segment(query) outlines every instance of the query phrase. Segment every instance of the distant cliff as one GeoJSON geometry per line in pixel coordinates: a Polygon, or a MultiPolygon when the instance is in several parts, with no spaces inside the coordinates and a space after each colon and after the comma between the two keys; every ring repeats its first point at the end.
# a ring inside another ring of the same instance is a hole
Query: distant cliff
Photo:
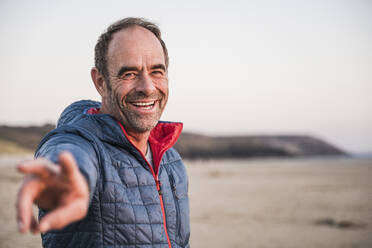
{"type": "Polygon", "coordinates": [[[180,138],[175,147],[184,157],[192,159],[205,158],[240,158],[263,157],[298,157],[321,156],[347,156],[348,153],[322,140],[309,136],[285,135],[287,136],[276,135],[244,136],[225,136],[217,137],[200,135],[189,133],[182,133],[180,138]]]}
{"type": "Polygon", "coordinates": [[[15,126],[0,126],[0,140],[1,140],[13,143],[23,148],[28,149],[32,151],[35,150],[38,144],[41,140],[44,135],[53,129],[54,129],[55,125],[48,124],[41,126],[29,126],[25,127],[15,126]]]}
{"type": "MultiPolygon", "coordinates": [[[[309,136],[298,136],[294,135],[282,136],[278,135],[246,136],[225,136],[217,137],[201,135],[184,132],[181,135],[175,146],[183,158],[194,159],[233,158],[271,157],[295,157],[318,156],[329,156],[348,155],[346,152],[322,140],[309,136]]],[[[0,139],[2,146],[18,146],[24,151],[25,149],[32,152],[45,134],[55,127],[49,124],[42,126],[16,127],[8,126],[0,126],[0,139]]],[[[10,149],[5,149],[0,147],[0,153],[5,153],[10,149]]]]}

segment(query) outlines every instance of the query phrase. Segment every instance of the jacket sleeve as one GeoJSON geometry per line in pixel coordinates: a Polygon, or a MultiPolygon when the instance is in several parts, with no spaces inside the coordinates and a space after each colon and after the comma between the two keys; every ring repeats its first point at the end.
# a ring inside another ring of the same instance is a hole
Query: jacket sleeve
{"type": "Polygon", "coordinates": [[[68,134],[64,133],[62,134],[55,134],[51,136],[39,146],[35,154],[35,157],[42,157],[47,159],[56,164],[58,164],[58,156],[61,152],[66,151],[70,152],[72,154],[76,161],[80,171],[86,179],[88,184],[90,195],[89,202],[91,202],[96,186],[98,174],[98,162],[97,155],[91,143],[87,140],[77,135],[73,134],[68,134]]]}

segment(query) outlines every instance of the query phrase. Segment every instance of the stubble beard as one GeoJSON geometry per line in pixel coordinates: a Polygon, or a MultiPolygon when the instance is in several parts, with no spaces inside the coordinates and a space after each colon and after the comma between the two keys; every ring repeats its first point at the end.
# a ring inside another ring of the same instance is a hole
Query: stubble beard
{"type": "Polygon", "coordinates": [[[148,96],[141,92],[136,92],[130,93],[125,97],[121,99],[119,95],[115,95],[115,94],[112,90],[110,93],[110,105],[114,107],[113,111],[114,111],[113,115],[123,124],[127,131],[131,131],[139,133],[143,133],[151,131],[157,124],[162,114],[164,109],[167,102],[166,96],[160,92],[154,93],[154,95],[148,96]],[[144,115],[140,115],[131,109],[128,102],[129,97],[130,101],[139,100],[147,98],[158,99],[157,105],[157,111],[153,115],[149,115],[145,116],[144,115]]]}

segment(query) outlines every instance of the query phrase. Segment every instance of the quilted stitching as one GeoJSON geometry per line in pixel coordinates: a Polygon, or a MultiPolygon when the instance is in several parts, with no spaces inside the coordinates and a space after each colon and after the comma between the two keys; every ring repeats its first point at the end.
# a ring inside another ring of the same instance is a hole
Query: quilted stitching
{"type": "MultiPolygon", "coordinates": [[[[84,161],[79,166],[90,184],[91,194],[91,203],[86,218],[58,231],[52,231],[42,235],[43,247],[168,247],[167,239],[164,231],[163,220],[159,197],[153,177],[143,160],[139,159],[134,150],[121,134],[114,120],[106,116],[96,116],[95,119],[85,114],[72,117],[71,114],[77,115],[79,108],[97,107],[98,102],[85,101],[74,104],[65,110],[66,116],[62,115],[57,129],[53,131],[44,138],[36,152],[36,156],[43,156],[55,161],[57,155],[60,151],[58,146],[73,152],[76,147],[87,151],[74,155],[77,161],[84,161]],[[68,146],[60,146],[61,142],[69,144],[68,146]]],[[[165,153],[160,164],[159,179],[162,184],[163,198],[167,224],[167,230],[173,247],[189,247],[189,205],[187,193],[188,189],[188,182],[185,168],[178,153],[172,148],[165,153]],[[173,178],[172,183],[169,178],[173,178]]],[[[40,219],[46,213],[40,210],[40,219]]]]}

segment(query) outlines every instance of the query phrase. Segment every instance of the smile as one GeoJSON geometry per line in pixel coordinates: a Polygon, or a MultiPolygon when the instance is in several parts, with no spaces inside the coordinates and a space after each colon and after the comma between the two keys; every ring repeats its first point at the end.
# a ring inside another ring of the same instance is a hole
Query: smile
{"type": "Polygon", "coordinates": [[[148,102],[130,102],[130,104],[138,108],[145,109],[143,110],[148,110],[152,108],[153,108],[154,104],[155,106],[155,101],[152,101],[148,102]]]}

